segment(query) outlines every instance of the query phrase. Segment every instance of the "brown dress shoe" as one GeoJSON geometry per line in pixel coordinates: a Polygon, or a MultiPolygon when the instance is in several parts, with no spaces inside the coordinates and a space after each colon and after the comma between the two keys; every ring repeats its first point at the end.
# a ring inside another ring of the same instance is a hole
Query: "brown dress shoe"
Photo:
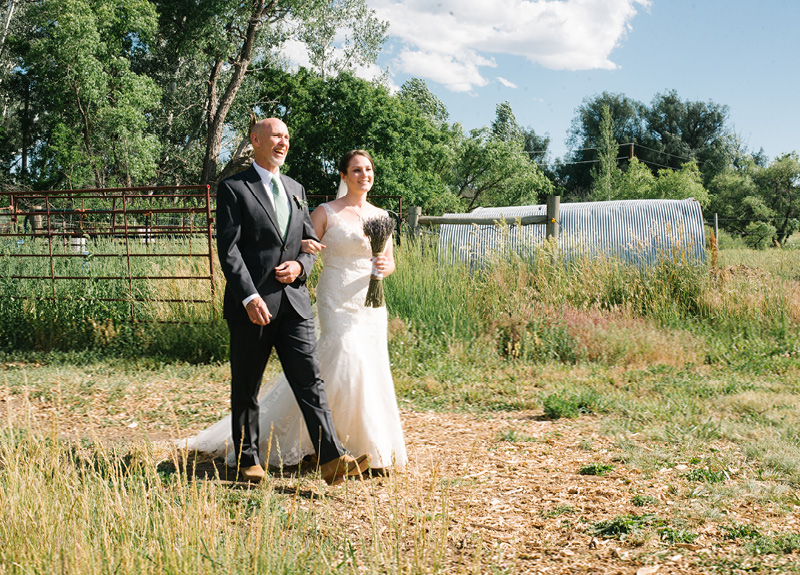
{"type": "Polygon", "coordinates": [[[347,476],[360,476],[365,471],[369,468],[370,458],[369,454],[364,454],[355,459],[356,466],[354,466],[348,471],[347,476]]]}
{"type": "Polygon", "coordinates": [[[342,482],[348,476],[359,476],[369,466],[369,456],[363,455],[357,459],[345,454],[320,466],[321,475],[324,481],[329,485],[336,485],[342,482]]]}
{"type": "Polygon", "coordinates": [[[389,468],[373,468],[369,467],[363,474],[364,477],[390,477],[390,472],[389,468]]]}
{"type": "Polygon", "coordinates": [[[247,467],[240,468],[239,473],[242,480],[247,482],[258,483],[262,481],[265,477],[265,472],[263,468],[259,465],[255,465],[247,467]]]}

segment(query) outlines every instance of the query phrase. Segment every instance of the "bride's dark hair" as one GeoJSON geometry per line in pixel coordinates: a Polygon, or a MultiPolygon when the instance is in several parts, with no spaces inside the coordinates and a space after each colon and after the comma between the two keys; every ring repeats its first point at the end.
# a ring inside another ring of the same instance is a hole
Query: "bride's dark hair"
{"type": "Polygon", "coordinates": [[[366,150],[357,149],[347,152],[341,159],[339,165],[339,172],[342,173],[347,174],[348,167],[350,162],[352,158],[358,155],[362,156],[368,159],[374,171],[374,162],[371,156],[366,150]]]}

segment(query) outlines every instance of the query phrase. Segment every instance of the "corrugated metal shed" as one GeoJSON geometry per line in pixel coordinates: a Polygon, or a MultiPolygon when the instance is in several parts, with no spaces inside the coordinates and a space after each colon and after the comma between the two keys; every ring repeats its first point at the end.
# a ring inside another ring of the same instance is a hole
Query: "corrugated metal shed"
{"type": "MultiPolygon", "coordinates": [[[[663,257],[678,253],[703,261],[705,257],[705,238],[701,206],[696,200],[632,200],[560,204],[559,248],[566,259],[581,255],[587,256],[600,255],[635,263],[652,263],[663,257]]],[[[524,256],[537,249],[545,238],[545,225],[513,226],[506,229],[487,225],[451,225],[440,226],[439,252],[442,257],[473,265],[509,249],[524,256]]],[[[531,215],[546,215],[546,205],[493,208],[478,208],[467,214],[445,214],[449,217],[468,219],[472,217],[495,217],[516,218],[531,215]]]]}

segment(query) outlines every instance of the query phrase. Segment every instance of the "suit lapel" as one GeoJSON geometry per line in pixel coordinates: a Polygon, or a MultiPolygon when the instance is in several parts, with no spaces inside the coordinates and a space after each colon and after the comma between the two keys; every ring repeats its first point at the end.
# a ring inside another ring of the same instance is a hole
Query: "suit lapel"
{"type": "Polygon", "coordinates": [[[277,223],[277,217],[273,205],[265,195],[269,192],[261,179],[257,171],[251,165],[246,176],[246,183],[250,191],[266,213],[269,220],[275,229],[278,230],[277,223]]]}
{"type": "Polygon", "coordinates": [[[296,215],[301,212],[295,208],[294,198],[292,193],[291,186],[285,177],[281,173],[281,181],[288,200],[290,209],[289,220],[287,231],[287,238],[288,240],[289,230],[291,230],[293,226],[296,222],[296,215]]]}

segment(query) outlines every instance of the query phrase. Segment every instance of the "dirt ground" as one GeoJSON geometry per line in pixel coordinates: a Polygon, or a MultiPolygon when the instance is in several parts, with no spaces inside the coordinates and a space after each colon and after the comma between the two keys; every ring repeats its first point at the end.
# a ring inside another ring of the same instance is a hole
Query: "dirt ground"
{"type": "MultiPolygon", "coordinates": [[[[428,536],[439,529],[444,550],[443,572],[464,572],[477,562],[488,572],[498,570],[514,573],[584,573],[635,574],[796,572],[797,555],[757,556],[747,552],[739,542],[726,539],[719,525],[759,523],[759,529],[793,534],[800,530],[795,517],[798,506],[788,512],[742,497],[732,497],[723,507],[724,520],[702,520],[693,512],[692,485],[684,479],[686,464],[647,472],[626,466],[615,457],[619,452],[614,440],[599,433],[600,419],[585,416],[578,419],[550,421],[537,412],[506,412],[479,415],[407,411],[402,414],[410,460],[408,468],[387,478],[350,482],[328,489],[311,473],[271,477],[276,490],[292,495],[293,504],[305,511],[331,513],[339,524],[348,524],[355,541],[364,540],[364,534],[382,531],[403,521],[407,547],[411,550],[421,532],[428,536]],[[593,524],[627,514],[650,514],[680,525],[690,516],[690,528],[698,537],[687,543],[668,542],[652,528],[622,540],[594,534],[593,524]],[[580,475],[581,468],[593,463],[615,466],[604,476],[580,475]],[[632,503],[635,495],[644,496],[649,503],[638,507],[632,503]]],[[[92,430],[93,439],[118,440],[146,434],[163,447],[167,434],[155,425],[150,430],[121,425],[92,430]]],[[[210,462],[198,461],[195,472],[199,480],[214,480],[210,462]]],[[[22,403],[9,396],[0,399],[11,419],[22,403]]],[[[62,422],[62,432],[72,437],[85,421],[62,422]]],[[[48,408],[33,408],[28,415],[41,424],[48,418],[48,408]]]]}
{"type": "MultiPolygon", "coordinates": [[[[692,504],[683,497],[692,487],[683,484],[684,465],[647,475],[614,460],[614,442],[596,432],[598,421],[594,418],[548,421],[539,413],[507,413],[486,417],[456,414],[406,412],[404,425],[411,463],[405,474],[418,479],[408,482],[430,486],[432,475],[448,482],[447,499],[452,512],[449,538],[451,562],[468,565],[478,544],[502,568],[521,573],[604,573],[615,574],[728,573],[792,569],[797,557],[749,557],[732,541],[726,541],[715,522],[691,526],[698,537],[691,543],[666,543],[655,533],[623,542],[592,535],[592,524],[626,514],[654,514],[666,520],[692,504]],[[614,469],[604,476],[580,475],[581,468],[593,463],[613,464],[614,469]],[[635,507],[631,501],[636,494],[653,497],[651,506],[635,507]]],[[[796,533],[798,527],[793,514],[774,513],[744,501],[731,501],[726,510],[727,521],[749,523],[754,514],[770,522],[772,528],[796,533]]]]}

